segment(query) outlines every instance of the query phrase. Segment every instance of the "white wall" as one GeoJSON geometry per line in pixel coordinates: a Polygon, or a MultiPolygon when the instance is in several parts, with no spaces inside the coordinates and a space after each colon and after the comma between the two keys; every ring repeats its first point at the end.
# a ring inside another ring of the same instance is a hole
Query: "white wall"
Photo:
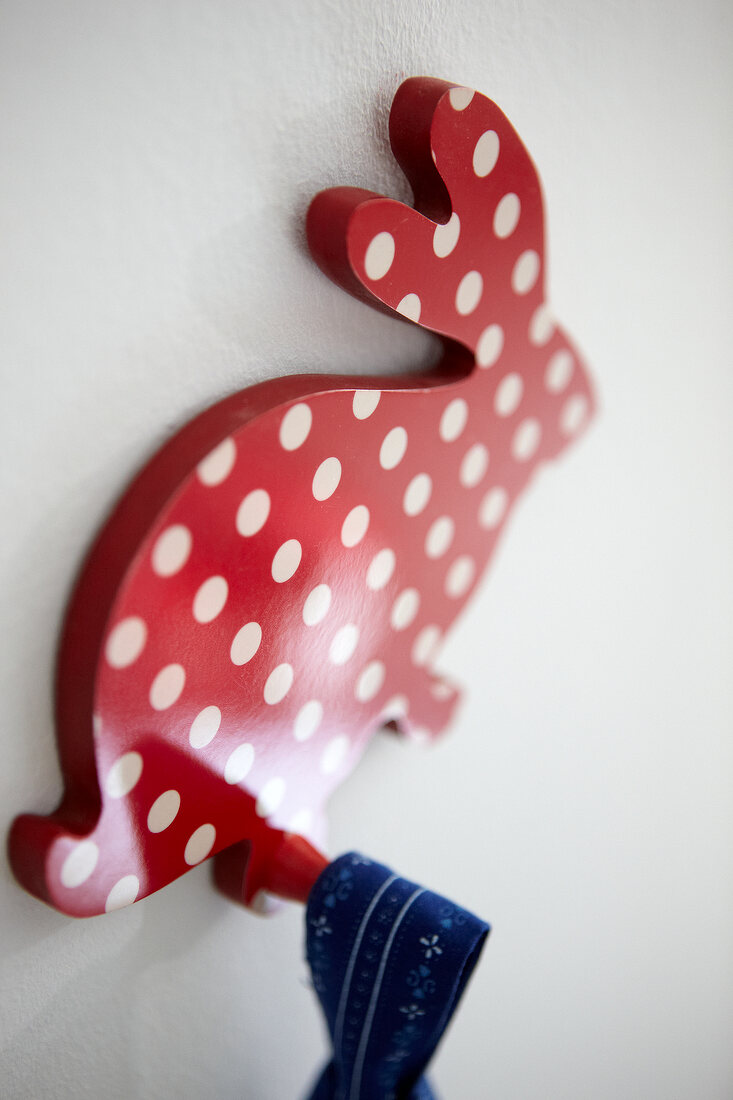
{"type": "MultiPolygon", "coordinates": [[[[221,395],[277,373],[322,370],[392,372],[426,363],[435,352],[430,338],[370,311],[327,283],[307,257],[301,223],[310,195],[323,186],[349,181],[408,198],[385,141],[388,105],[401,77],[425,72],[475,86],[499,102],[526,141],[545,180],[550,222],[551,291],[556,310],[587,353],[602,395],[603,415],[580,446],[541,476],[517,513],[488,580],[443,652],[441,666],[466,684],[467,700],[452,736],[427,753],[381,737],[333,804],[332,853],[358,846],[490,918],[495,930],[433,1073],[447,1100],[578,1100],[629,1097],[722,1100],[733,1095],[733,810],[731,324],[731,7],[726,1],[410,0],[336,4],[330,0],[126,0],[5,0],[0,17],[2,209],[2,507],[1,572],[2,826],[21,810],[49,811],[61,792],[49,703],[53,649],[68,585],[97,523],[140,461],[179,424],[221,395]]],[[[325,1052],[315,1000],[303,983],[300,912],[263,922],[213,892],[205,865],[132,909],[83,923],[64,918],[23,893],[0,868],[0,1033],[3,1097],[296,1100],[325,1052]]]]}

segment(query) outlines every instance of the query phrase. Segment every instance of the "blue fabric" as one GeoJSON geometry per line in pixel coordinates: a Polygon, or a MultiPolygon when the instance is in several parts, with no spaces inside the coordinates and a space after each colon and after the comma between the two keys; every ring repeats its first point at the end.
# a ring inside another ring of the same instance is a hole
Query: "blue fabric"
{"type": "Polygon", "coordinates": [[[352,852],[337,859],[324,870],[311,891],[306,911],[306,952],[315,988],[328,1024],[334,1051],[309,1100],[434,1100],[434,1094],[422,1074],[458,1003],[490,929],[486,923],[446,899],[395,875],[390,869],[352,852]]]}

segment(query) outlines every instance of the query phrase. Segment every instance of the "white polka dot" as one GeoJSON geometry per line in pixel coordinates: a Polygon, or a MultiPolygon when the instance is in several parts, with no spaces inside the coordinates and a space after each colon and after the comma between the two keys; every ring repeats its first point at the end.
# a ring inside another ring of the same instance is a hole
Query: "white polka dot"
{"type": "Polygon", "coordinates": [[[431,526],[425,539],[425,552],[429,558],[436,559],[442,556],[447,551],[453,540],[455,527],[454,522],[450,516],[440,516],[431,526]]]}
{"type": "Polygon", "coordinates": [[[476,569],[474,561],[471,557],[464,555],[455,560],[448,571],[445,583],[445,593],[452,598],[458,598],[464,595],[470,587],[475,576],[476,569]]]}
{"type": "Polygon", "coordinates": [[[83,840],[77,844],[65,858],[60,871],[60,879],[63,886],[72,889],[81,885],[91,876],[97,864],[99,856],[98,846],[92,840],[83,840]]]}
{"type": "Polygon", "coordinates": [[[239,534],[245,537],[250,537],[260,531],[268,519],[271,505],[269,494],[263,489],[256,489],[245,496],[238,508],[236,519],[236,528],[239,534]]]}
{"type": "Polygon", "coordinates": [[[420,604],[420,596],[416,588],[407,588],[400,593],[394,602],[391,612],[390,621],[392,628],[397,631],[405,629],[413,622],[418,612],[420,604]]]}
{"type": "Polygon", "coordinates": [[[432,658],[441,640],[441,633],[439,628],[435,625],[431,625],[424,627],[417,636],[413,645],[411,654],[414,665],[423,666],[432,658]]]}
{"type": "Polygon", "coordinates": [[[341,464],[338,458],[332,456],[323,461],[319,466],[313,478],[312,489],[314,498],[319,501],[323,501],[331,497],[339,485],[342,471],[341,464]]]}
{"type": "Polygon", "coordinates": [[[264,693],[265,702],[270,705],[275,705],[282,701],[288,693],[293,684],[294,674],[292,666],[287,663],[281,663],[269,675],[265,684],[264,693]]]}
{"type": "Polygon", "coordinates": [[[311,829],[313,821],[313,812],[309,809],[302,809],[293,816],[288,823],[287,828],[288,832],[300,835],[308,835],[311,829]]]}
{"type": "Polygon", "coordinates": [[[216,834],[214,824],[207,823],[197,828],[189,838],[184,851],[184,861],[191,866],[198,864],[209,855],[214,845],[216,834]]]}
{"type": "Polygon", "coordinates": [[[493,169],[498,159],[499,151],[499,138],[495,131],[489,130],[481,135],[475,146],[473,156],[473,169],[476,175],[481,178],[486,177],[493,169]]]}
{"type": "Polygon", "coordinates": [[[152,708],[159,711],[167,709],[177,701],[183,690],[185,682],[185,669],[178,663],[166,666],[156,675],[150,688],[149,699],[152,708]]]}
{"type": "Polygon", "coordinates": [[[467,488],[472,488],[479,484],[485,475],[489,464],[489,453],[486,447],[480,443],[476,443],[469,448],[462,461],[459,474],[460,483],[467,488]]]}
{"type": "Polygon", "coordinates": [[[284,416],[280,426],[279,437],[281,446],[288,451],[293,451],[297,449],[304,443],[308,436],[312,425],[312,415],[310,407],[304,403],[300,403],[291,407],[284,416]]]}
{"type": "Polygon", "coordinates": [[[405,492],[403,499],[403,509],[408,516],[416,516],[424,510],[430,499],[432,491],[432,481],[428,473],[420,473],[411,480],[405,492]]]}
{"type": "Polygon", "coordinates": [[[163,531],[156,541],[152,552],[152,565],[154,572],[160,576],[169,577],[178,572],[184,565],[190,554],[192,546],[192,535],[187,527],[179,524],[170,527],[163,531]]]}
{"type": "Polygon", "coordinates": [[[504,343],[504,332],[500,325],[494,323],[484,329],[479,339],[476,350],[476,360],[480,368],[486,369],[494,365],[502,352],[504,343]]]}
{"type": "Polygon", "coordinates": [[[293,729],[293,733],[296,741],[302,742],[309,739],[313,735],[320,725],[323,717],[323,708],[321,703],[315,699],[309,701],[300,708],[296,717],[293,729]]]}
{"type": "Polygon", "coordinates": [[[201,748],[209,744],[217,734],[221,721],[221,711],[216,705],[210,705],[201,710],[192,722],[189,732],[189,742],[193,748],[201,748]]]}
{"type": "Polygon", "coordinates": [[[479,525],[486,529],[494,529],[499,525],[506,511],[508,500],[508,494],[503,487],[495,486],[483,498],[479,511],[479,525]]]}
{"type": "Polygon", "coordinates": [[[359,505],[352,509],[346,517],[343,523],[341,531],[341,540],[343,545],[348,548],[352,548],[360,542],[366,533],[369,523],[370,518],[368,509],[363,505],[359,505]]]}
{"type": "Polygon", "coordinates": [[[153,803],[148,814],[147,825],[149,831],[157,834],[167,829],[176,817],[179,811],[181,803],[180,793],[173,788],[162,793],[153,803]]]}
{"type": "Polygon", "coordinates": [[[517,227],[521,211],[521,206],[519,198],[515,193],[510,192],[503,196],[496,208],[493,221],[493,227],[495,235],[502,239],[509,237],[517,227]]]}
{"type": "Polygon", "coordinates": [[[582,394],[575,394],[566,401],[560,414],[560,426],[562,433],[569,436],[576,433],[582,426],[588,415],[589,407],[587,398],[582,394]]]}
{"type": "Polygon", "coordinates": [[[278,583],[286,582],[295,574],[300,564],[302,556],[302,548],[300,542],[295,539],[290,539],[280,546],[273,559],[271,570],[273,579],[278,583]]]}
{"type": "Polygon", "coordinates": [[[381,395],[381,390],[357,390],[354,394],[352,407],[355,418],[362,420],[369,418],[376,409],[379,403],[381,395]]]}
{"type": "Polygon", "coordinates": [[[108,663],[114,668],[119,669],[127,667],[136,661],[144,648],[147,636],[147,628],[145,622],[137,616],[131,616],[119,622],[113,629],[108,637],[105,648],[105,656],[108,663]]]}
{"type": "Polygon", "coordinates": [[[113,886],[108,895],[105,904],[105,911],[110,912],[115,911],[128,906],[135,902],[139,892],[140,886],[139,880],[136,876],[131,874],[123,877],[113,886]]]}
{"type": "Polygon", "coordinates": [[[242,627],[235,636],[231,645],[230,652],[231,661],[236,665],[240,666],[250,661],[258,651],[262,638],[262,631],[260,625],[256,622],[249,622],[242,627]]]}
{"type": "Polygon", "coordinates": [[[397,313],[416,323],[419,321],[421,310],[421,301],[418,295],[414,293],[410,293],[403,297],[395,308],[397,313]]]}
{"type": "Polygon", "coordinates": [[[465,316],[473,312],[479,304],[483,290],[483,280],[481,275],[477,270],[472,270],[462,277],[457,289],[455,299],[455,307],[458,313],[465,316]]]}
{"type": "Polygon", "coordinates": [[[367,587],[374,592],[384,588],[393,575],[396,564],[396,558],[394,552],[389,548],[384,548],[375,555],[368,568],[366,578],[367,587]]]}
{"type": "Polygon", "coordinates": [[[553,334],[555,327],[555,323],[548,306],[543,302],[534,312],[530,321],[529,330],[529,337],[531,342],[536,346],[544,346],[549,340],[553,334]]]}
{"type": "Polygon", "coordinates": [[[502,417],[511,416],[518,408],[523,396],[524,388],[523,380],[519,374],[512,372],[504,377],[497,388],[494,399],[494,407],[497,414],[502,417]]]}
{"type": "Polygon", "coordinates": [[[518,258],[513,269],[511,279],[512,287],[516,294],[525,295],[532,289],[536,282],[539,274],[540,264],[539,256],[535,250],[526,250],[518,258]]]}
{"type": "Polygon", "coordinates": [[[404,427],[399,426],[392,429],[385,437],[381,445],[379,458],[380,464],[385,470],[390,470],[396,467],[401,461],[407,449],[408,439],[407,433],[404,427]]]}
{"type": "Polygon", "coordinates": [[[458,214],[454,212],[448,222],[436,226],[433,237],[433,251],[438,258],[444,258],[451,254],[455,248],[459,239],[461,226],[458,214]]]}
{"type": "Polygon", "coordinates": [[[547,365],[544,377],[545,386],[550,392],[560,393],[567,387],[573,374],[574,362],[572,354],[566,349],[560,349],[551,356],[547,365]]]}
{"type": "Polygon", "coordinates": [[[359,640],[359,628],[354,624],[347,624],[336,632],[329,649],[329,658],[334,665],[343,665],[353,656],[359,640]]]}
{"type": "Polygon", "coordinates": [[[322,621],[328,612],[331,604],[332,595],[330,587],[325,584],[320,584],[310,592],[304,604],[302,615],[304,623],[308,626],[313,626],[322,621]]]}
{"type": "Polygon", "coordinates": [[[233,750],[227,758],[224,771],[224,780],[231,785],[235,785],[239,783],[248,775],[254,762],[255,754],[254,747],[248,743],[243,743],[233,750]]]}
{"type": "Polygon", "coordinates": [[[446,682],[441,680],[436,680],[431,683],[430,691],[434,698],[441,700],[448,700],[456,696],[456,690],[453,686],[446,682]]]}
{"type": "Polygon", "coordinates": [[[442,414],[439,427],[439,433],[442,440],[446,442],[453,442],[463,433],[468,417],[468,406],[465,400],[457,398],[449,403],[442,414]]]}
{"type": "Polygon", "coordinates": [[[365,666],[356,681],[355,694],[358,701],[363,702],[371,701],[380,691],[385,680],[386,670],[384,663],[378,660],[374,660],[365,666]]]}
{"type": "Polygon", "coordinates": [[[143,759],[140,753],[133,751],[124,754],[116,760],[107,774],[105,785],[106,793],[113,798],[122,798],[132,791],[139,780],[143,770],[143,759]]]}
{"type": "Polygon", "coordinates": [[[459,112],[465,109],[471,102],[474,96],[475,92],[467,87],[457,86],[450,89],[449,94],[449,98],[451,106],[454,110],[459,112]]]}
{"type": "Polygon", "coordinates": [[[320,761],[320,769],[323,774],[332,774],[342,766],[350,748],[350,742],[348,737],[343,734],[332,739],[326,746],[322,754],[320,761]]]}
{"type": "Polygon", "coordinates": [[[392,265],[395,254],[395,242],[393,236],[388,232],[384,231],[379,233],[372,239],[367,248],[364,259],[364,267],[368,279],[375,281],[384,277],[392,265]]]}
{"type": "Polygon", "coordinates": [[[274,813],[281,804],[284,798],[286,789],[285,779],[279,777],[271,777],[266,783],[260,792],[256,804],[256,812],[259,817],[267,817],[274,813]]]}
{"type": "Polygon", "coordinates": [[[223,576],[214,576],[207,579],[199,588],[195,596],[193,604],[193,617],[200,623],[208,623],[214,620],[221,612],[226,602],[228,595],[228,584],[223,576]]]}
{"type": "Polygon", "coordinates": [[[527,461],[535,455],[541,440],[541,426],[538,420],[534,418],[527,418],[520,423],[512,439],[511,450],[514,459],[518,461],[527,461]]]}
{"type": "Polygon", "coordinates": [[[197,466],[197,474],[200,481],[205,485],[211,487],[219,484],[227,478],[233,467],[236,459],[236,447],[233,439],[227,438],[205,457],[197,466]]]}
{"type": "Polygon", "coordinates": [[[388,700],[382,708],[380,714],[383,721],[392,721],[406,716],[409,711],[409,700],[403,695],[396,695],[388,700]]]}

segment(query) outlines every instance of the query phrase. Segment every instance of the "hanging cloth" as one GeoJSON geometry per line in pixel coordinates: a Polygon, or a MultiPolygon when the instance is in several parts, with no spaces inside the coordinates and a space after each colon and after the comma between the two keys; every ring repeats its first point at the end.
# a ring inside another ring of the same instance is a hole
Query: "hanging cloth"
{"type": "Polygon", "coordinates": [[[333,1046],[333,1056],[318,1080],[309,1100],[435,1100],[423,1073],[463,993],[489,931],[489,925],[452,902],[394,874],[389,868],[350,852],[327,866],[311,890],[306,911],[306,952],[314,987],[324,1011],[333,1046]]]}

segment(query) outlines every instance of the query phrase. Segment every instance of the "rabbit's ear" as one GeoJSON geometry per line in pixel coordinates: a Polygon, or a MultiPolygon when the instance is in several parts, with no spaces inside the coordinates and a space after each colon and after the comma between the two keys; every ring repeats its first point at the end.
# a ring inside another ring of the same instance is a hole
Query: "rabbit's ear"
{"type": "Polygon", "coordinates": [[[337,188],[322,192],[312,202],[307,221],[308,241],[315,260],[332,279],[357,297],[475,350],[488,324],[522,312],[522,325],[543,299],[544,263],[542,198],[536,169],[512,126],[492,101],[469,90],[429,78],[411,78],[398,89],[390,118],[390,135],[394,151],[415,192],[417,210],[374,193],[353,188],[337,188]]]}

